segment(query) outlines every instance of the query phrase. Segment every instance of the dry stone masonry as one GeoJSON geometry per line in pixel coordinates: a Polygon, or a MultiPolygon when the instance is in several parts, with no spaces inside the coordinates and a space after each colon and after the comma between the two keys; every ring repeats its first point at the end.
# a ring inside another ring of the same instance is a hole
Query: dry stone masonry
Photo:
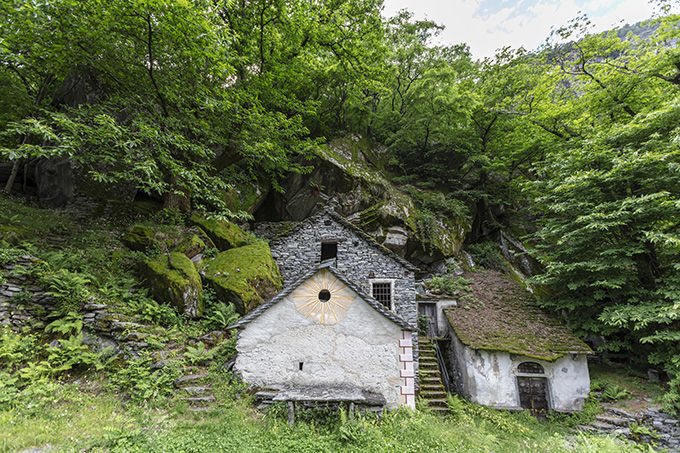
{"type": "Polygon", "coordinates": [[[360,230],[332,211],[321,211],[300,224],[289,232],[271,242],[270,247],[284,279],[284,286],[288,285],[321,261],[322,243],[336,244],[337,252],[333,266],[370,295],[372,292],[372,283],[383,281],[392,283],[393,311],[413,326],[417,323],[417,306],[415,302],[415,267],[379,244],[360,230]]]}

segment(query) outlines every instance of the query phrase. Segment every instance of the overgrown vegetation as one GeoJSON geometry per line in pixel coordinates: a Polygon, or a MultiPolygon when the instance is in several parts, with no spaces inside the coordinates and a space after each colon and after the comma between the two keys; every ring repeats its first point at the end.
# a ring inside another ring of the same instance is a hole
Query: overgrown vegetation
{"type": "MultiPolygon", "coordinates": [[[[564,317],[579,337],[602,339],[600,354],[644,369],[651,364],[670,380],[661,401],[670,413],[680,411],[680,247],[680,129],[680,78],[677,47],[680,17],[669,14],[670,2],[658,0],[660,16],[652,22],[591,35],[584,16],[555,31],[555,43],[536,51],[502,49],[494,58],[475,62],[466,45],[444,46],[433,43],[442,26],[403,11],[393,18],[381,17],[381,1],[295,2],[256,0],[249,2],[102,0],[9,0],[0,4],[0,85],[0,155],[9,172],[4,192],[28,192],[35,165],[49,158],[69,158],[77,168],[80,185],[95,192],[125,187],[163,200],[164,209],[145,220],[166,225],[147,247],[131,253],[118,242],[119,228],[131,219],[108,222],[94,216],[81,226],[69,218],[0,198],[0,264],[13,263],[26,254],[41,259],[28,267],[19,265],[1,279],[28,278],[43,286],[57,307],[41,334],[2,332],[2,405],[25,393],[43,394],[55,381],[88,372],[117,374],[106,352],[95,352],[83,341],[81,311],[86,303],[100,301],[153,326],[151,348],[226,327],[236,319],[233,309],[206,293],[206,318],[192,322],[139,287],[135,267],[140,260],[166,254],[192,209],[202,209],[217,218],[249,216],[227,202],[232,185],[259,181],[277,191],[286,175],[310,171],[306,164],[326,138],[358,133],[391,148],[380,160],[380,171],[416,202],[408,226],[418,234],[427,253],[438,254],[442,228],[454,228],[479,266],[496,272],[508,269],[493,240],[502,229],[529,224],[527,241],[545,271],[533,278],[542,307],[564,317]]],[[[120,376],[120,389],[156,396],[167,383],[160,374],[145,376],[159,387],[136,388],[142,372],[133,366],[120,376]]],[[[431,287],[460,297],[468,311],[485,309],[468,294],[464,281],[437,276],[431,287]]],[[[210,352],[198,342],[185,350],[189,362],[202,363],[210,352]]],[[[111,435],[111,441],[137,446],[142,433],[128,429],[129,435],[111,435]]],[[[400,449],[414,449],[384,424],[374,435],[393,434],[400,449]]],[[[234,352],[231,337],[214,354],[222,360],[234,352]]],[[[360,434],[345,430],[345,440],[363,445],[360,434]]],[[[371,222],[379,215],[376,207],[361,208],[371,222]]],[[[15,301],[28,304],[31,294],[21,291],[15,301]]],[[[209,246],[203,256],[214,259],[218,250],[209,246]]],[[[609,386],[612,400],[626,393],[609,386]]],[[[416,431],[413,420],[395,413],[416,431]]],[[[198,433],[176,438],[178,445],[198,433]]],[[[427,449],[437,444],[424,435],[427,449]]],[[[274,436],[284,449],[293,446],[274,436]]]]}

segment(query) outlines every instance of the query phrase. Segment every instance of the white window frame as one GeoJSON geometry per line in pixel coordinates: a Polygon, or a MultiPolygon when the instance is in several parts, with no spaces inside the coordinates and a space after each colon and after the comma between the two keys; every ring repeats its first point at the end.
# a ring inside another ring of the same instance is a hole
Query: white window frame
{"type": "Polygon", "coordinates": [[[386,308],[394,312],[395,310],[395,304],[394,306],[395,300],[395,279],[376,278],[372,278],[370,281],[371,288],[370,295],[380,303],[386,308]],[[374,284],[384,284],[389,282],[390,286],[390,307],[388,307],[383,304],[374,296],[374,284]]]}

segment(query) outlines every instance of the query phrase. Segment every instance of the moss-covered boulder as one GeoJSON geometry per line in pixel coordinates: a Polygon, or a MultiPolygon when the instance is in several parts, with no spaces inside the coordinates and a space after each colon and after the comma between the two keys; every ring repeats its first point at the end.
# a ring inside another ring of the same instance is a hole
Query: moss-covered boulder
{"type": "Polygon", "coordinates": [[[170,252],[170,262],[167,255],[163,255],[158,258],[142,262],[141,269],[151,294],[159,303],[168,303],[172,305],[181,313],[193,318],[200,317],[203,312],[203,290],[200,276],[191,260],[181,252],[170,252]]]}
{"type": "Polygon", "coordinates": [[[214,219],[207,219],[199,213],[193,213],[190,219],[193,223],[200,227],[213,242],[218,249],[222,251],[246,245],[252,242],[254,238],[242,230],[236,225],[230,222],[214,219]]]}
{"type": "Polygon", "coordinates": [[[184,254],[189,259],[193,258],[197,255],[204,252],[207,248],[205,242],[197,235],[195,234],[191,236],[186,238],[179,243],[172,251],[177,252],[184,254]]]}
{"type": "Polygon", "coordinates": [[[269,245],[264,242],[255,242],[253,244],[221,252],[204,268],[204,275],[210,287],[214,289],[218,298],[225,303],[233,303],[237,311],[242,315],[247,313],[278,292],[282,286],[282,279],[277,266],[272,257],[269,245]]]}
{"type": "Polygon", "coordinates": [[[141,225],[135,225],[125,234],[121,238],[121,242],[130,249],[136,251],[144,251],[154,242],[153,237],[155,232],[153,228],[141,225]]]}
{"type": "Polygon", "coordinates": [[[0,226],[0,240],[7,244],[9,246],[14,246],[18,245],[20,241],[28,237],[28,232],[23,229],[15,227],[5,226],[0,226]]]}

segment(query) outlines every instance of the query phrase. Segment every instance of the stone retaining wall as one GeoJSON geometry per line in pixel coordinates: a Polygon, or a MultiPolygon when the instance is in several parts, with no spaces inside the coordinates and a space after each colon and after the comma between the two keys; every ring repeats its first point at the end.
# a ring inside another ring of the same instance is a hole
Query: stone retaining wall
{"type": "MultiPolygon", "coordinates": [[[[25,255],[17,258],[15,262],[0,265],[0,326],[8,326],[13,330],[19,332],[27,328],[32,330],[43,331],[47,325],[55,319],[48,316],[58,310],[53,297],[47,294],[45,288],[40,286],[25,272],[13,272],[19,266],[28,269],[40,261],[36,258],[25,255]]],[[[98,352],[108,347],[113,348],[111,354],[122,354],[127,357],[138,357],[141,351],[150,345],[142,340],[147,334],[135,331],[149,327],[140,323],[132,316],[116,313],[114,307],[97,303],[93,300],[85,304],[80,312],[83,318],[83,341],[98,352]]]]}

